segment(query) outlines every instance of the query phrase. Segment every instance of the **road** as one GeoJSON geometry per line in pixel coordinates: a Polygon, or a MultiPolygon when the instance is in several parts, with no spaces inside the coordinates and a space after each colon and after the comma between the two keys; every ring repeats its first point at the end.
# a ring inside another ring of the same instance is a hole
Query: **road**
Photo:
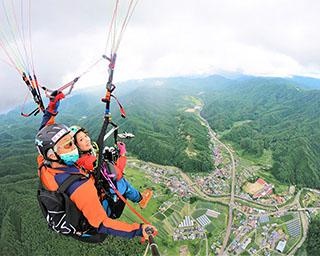
{"type": "Polygon", "coordinates": [[[232,165],[231,170],[231,188],[229,206],[228,222],[227,226],[226,233],[223,243],[223,244],[220,250],[219,255],[223,255],[229,239],[230,237],[233,218],[234,199],[235,197],[234,192],[235,194],[235,173],[236,171],[234,157],[232,151],[223,143],[216,137],[214,132],[211,128],[207,120],[205,119],[200,115],[202,109],[201,107],[199,114],[200,119],[205,123],[208,129],[211,139],[223,146],[227,151],[229,153],[232,165]]]}
{"type": "Polygon", "coordinates": [[[224,144],[220,141],[214,136],[213,138],[217,141],[227,150],[230,155],[232,163],[232,167],[231,169],[232,173],[231,186],[231,190],[229,206],[229,210],[228,223],[225,237],[223,243],[223,244],[220,250],[219,255],[223,255],[225,249],[227,245],[231,232],[232,222],[233,218],[232,213],[233,215],[234,201],[235,181],[235,163],[233,155],[230,149],[224,144]]]}

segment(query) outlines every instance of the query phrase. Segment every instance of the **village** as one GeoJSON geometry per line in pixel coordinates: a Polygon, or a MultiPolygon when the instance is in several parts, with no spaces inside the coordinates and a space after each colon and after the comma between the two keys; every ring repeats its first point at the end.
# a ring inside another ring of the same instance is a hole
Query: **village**
{"type": "MultiPolygon", "coordinates": [[[[231,242],[226,249],[229,255],[239,255],[246,252],[252,255],[263,255],[267,256],[276,253],[286,253],[292,246],[295,242],[299,240],[302,234],[302,225],[298,215],[289,211],[298,209],[294,207],[284,211],[273,212],[272,214],[268,211],[245,204],[239,202],[235,202],[235,213],[231,231],[231,242]]],[[[130,164],[145,172],[152,181],[156,184],[163,184],[173,194],[188,201],[192,196],[197,195],[196,185],[205,195],[214,196],[219,195],[223,196],[229,194],[231,174],[231,167],[229,163],[223,163],[222,158],[222,154],[219,148],[213,148],[213,155],[218,163],[216,168],[205,176],[200,174],[190,174],[195,186],[187,182],[180,173],[182,172],[174,167],[164,167],[152,164],[140,162],[131,162],[130,164]]],[[[195,217],[190,215],[181,215],[180,219],[176,217],[171,224],[173,228],[170,235],[174,241],[190,241],[206,239],[209,232],[206,227],[213,224],[220,213],[208,208],[204,214],[195,217]]],[[[289,189],[287,193],[280,195],[274,194],[274,185],[265,181],[263,178],[259,177],[255,180],[245,181],[243,177],[237,182],[243,182],[241,189],[238,190],[237,196],[245,202],[253,202],[253,206],[257,203],[264,205],[277,206],[285,203],[294,196],[295,192],[294,187],[289,189]]],[[[168,211],[175,206],[171,200],[163,203],[158,209],[159,213],[168,218],[168,211]]],[[[212,252],[218,254],[221,246],[221,241],[215,240],[210,246],[212,252]]],[[[306,193],[302,199],[312,201],[313,205],[316,204],[312,193],[306,193]]],[[[248,174],[253,175],[249,171],[248,174]]]]}
{"type": "MultiPolygon", "coordinates": [[[[284,203],[294,196],[295,190],[295,186],[290,186],[287,191],[283,192],[279,195],[274,193],[274,184],[266,182],[262,177],[257,177],[256,174],[259,168],[250,166],[251,167],[243,168],[238,172],[236,178],[237,182],[235,187],[236,193],[239,197],[248,200],[252,200],[260,204],[273,205],[280,205],[284,203]],[[254,181],[252,181],[252,177],[256,177],[254,181]]],[[[197,183],[203,190],[206,194],[211,195],[227,194],[229,190],[230,172],[231,168],[230,163],[223,162],[223,153],[217,144],[212,150],[214,162],[217,168],[208,175],[204,177],[197,177],[197,183]]],[[[235,160],[236,166],[240,161],[235,160]]]]}
{"type": "MultiPolygon", "coordinates": [[[[193,188],[188,185],[179,175],[179,171],[174,169],[157,167],[156,165],[149,165],[145,163],[146,164],[139,165],[139,168],[149,175],[150,179],[156,184],[160,183],[165,185],[173,194],[176,194],[181,197],[189,197],[195,192],[193,188]]],[[[130,164],[137,168],[137,163],[134,162],[129,164],[130,167],[130,164]]]]}
{"type": "Polygon", "coordinates": [[[191,216],[185,216],[184,220],[182,221],[174,231],[173,235],[173,239],[174,241],[181,240],[186,240],[203,239],[205,236],[205,230],[202,225],[201,225],[194,220],[191,216]]]}
{"type": "Polygon", "coordinates": [[[301,225],[300,220],[297,214],[292,214],[285,211],[275,213],[272,215],[268,214],[265,210],[261,210],[256,208],[250,207],[237,203],[237,211],[232,229],[232,237],[234,237],[228,248],[228,252],[233,255],[239,255],[245,250],[251,254],[256,254],[258,251],[263,252],[262,255],[271,255],[271,253],[275,251],[282,253],[287,249],[286,245],[289,240],[294,241],[301,235],[301,225]]]}
{"type": "Polygon", "coordinates": [[[209,196],[222,195],[229,193],[230,185],[231,172],[230,171],[231,167],[230,164],[224,165],[223,162],[223,157],[221,151],[218,146],[212,149],[212,154],[214,162],[217,167],[206,175],[195,174],[191,175],[193,179],[203,192],[209,196]]]}
{"type": "MultiPolygon", "coordinates": [[[[190,174],[196,185],[200,188],[202,192],[209,196],[226,195],[229,193],[230,185],[230,171],[231,167],[230,164],[223,165],[222,154],[219,148],[215,147],[212,151],[214,157],[216,168],[212,171],[205,175],[201,174],[190,174]]],[[[242,178],[238,183],[243,182],[242,189],[237,193],[239,197],[248,200],[252,200],[262,204],[271,205],[281,205],[292,197],[294,191],[289,191],[282,196],[274,194],[274,185],[265,181],[264,179],[259,178],[254,182],[250,182],[242,178]]],[[[154,165],[142,164],[139,168],[145,171],[149,175],[153,182],[157,184],[160,183],[165,184],[171,192],[182,197],[190,196],[195,192],[193,187],[187,184],[185,180],[180,176],[179,171],[173,168],[165,168],[154,165]]]]}

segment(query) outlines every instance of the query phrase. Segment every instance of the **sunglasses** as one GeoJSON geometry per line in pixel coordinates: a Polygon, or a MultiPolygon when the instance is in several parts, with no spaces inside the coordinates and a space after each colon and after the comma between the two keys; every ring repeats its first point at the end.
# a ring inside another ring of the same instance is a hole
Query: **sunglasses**
{"type": "Polygon", "coordinates": [[[59,148],[63,147],[64,149],[68,149],[72,148],[75,144],[73,137],[72,139],[67,141],[61,145],[57,147],[61,147],[59,148]]]}

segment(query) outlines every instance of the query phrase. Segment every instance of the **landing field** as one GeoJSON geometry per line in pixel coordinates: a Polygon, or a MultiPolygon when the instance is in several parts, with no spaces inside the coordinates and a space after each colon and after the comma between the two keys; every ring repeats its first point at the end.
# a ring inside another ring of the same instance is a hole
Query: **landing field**
{"type": "Polygon", "coordinates": [[[256,182],[254,183],[247,182],[243,187],[243,190],[247,193],[251,195],[252,195],[263,189],[264,186],[263,185],[256,182]]]}

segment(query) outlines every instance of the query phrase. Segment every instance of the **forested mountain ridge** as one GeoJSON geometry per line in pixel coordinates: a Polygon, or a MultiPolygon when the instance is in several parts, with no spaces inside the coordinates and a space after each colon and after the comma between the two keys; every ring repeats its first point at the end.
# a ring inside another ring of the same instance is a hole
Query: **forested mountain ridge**
{"type": "Polygon", "coordinates": [[[320,90],[303,90],[299,88],[294,84],[284,79],[261,79],[255,78],[244,82],[240,82],[235,85],[228,91],[213,92],[205,97],[205,107],[202,113],[209,121],[213,129],[220,131],[228,131],[222,138],[232,141],[245,153],[258,157],[262,155],[264,149],[268,149],[272,150],[273,158],[273,164],[271,171],[280,181],[297,185],[320,188],[320,162],[318,157],[320,152],[320,90]],[[243,121],[241,125],[233,125],[237,122],[243,121]]]}
{"type": "MultiPolygon", "coordinates": [[[[119,86],[120,99],[126,109],[128,118],[119,122],[123,130],[131,131],[136,134],[136,138],[128,143],[131,153],[145,160],[154,161],[161,164],[174,164],[188,171],[209,171],[212,167],[212,160],[209,154],[206,130],[199,122],[195,114],[186,112],[186,108],[194,107],[192,96],[205,102],[202,114],[209,122],[214,130],[221,131],[227,131],[223,138],[234,142],[246,153],[256,156],[261,156],[263,149],[272,149],[274,162],[272,170],[281,181],[313,187],[319,186],[319,140],[320,122],[319,118],[320,90],[304,90],[291,80],[276,78],[241,77],[234,80],[218,76],[209,77],[184,77],[159,79],[148,79],[124,83],[119,86]],[[194,157],[185,153],[187,148],[195,152],[194,157]],[[242,121],[241,125],[233,125],[242,121]]],[[[33,139],[40,121],[41,117],[25,119],[20,116],[18,111],[13,111],[5,115],[0,116],[1,159],[0,170],[7,174],[13,174],[19,172],[15,165],[21,157],[27,154],[34,154],[33,139]]],[[[98,95],[103,95],[103,85],[99,90],[92,93],[77,94],[61,102],[60,113],[57,118],[57,122],[64,122],[68,124],[79,124],[88,128],[93,138],[97,138],[103,114],[103,104],[100,103],[98,95]]],[[[115,120],[119,117],[114,103],[113,113],[115,120]]],[[[26,168],[33,162],[27,159],[26,168]]]]}
{"type": "Polygon", "coordinates": [[[300,76],[293,76],[290,80],[294,82],[300,87],[307,89],[320,89],[320,80],[315,78],[306,77],[300,76]]]}

